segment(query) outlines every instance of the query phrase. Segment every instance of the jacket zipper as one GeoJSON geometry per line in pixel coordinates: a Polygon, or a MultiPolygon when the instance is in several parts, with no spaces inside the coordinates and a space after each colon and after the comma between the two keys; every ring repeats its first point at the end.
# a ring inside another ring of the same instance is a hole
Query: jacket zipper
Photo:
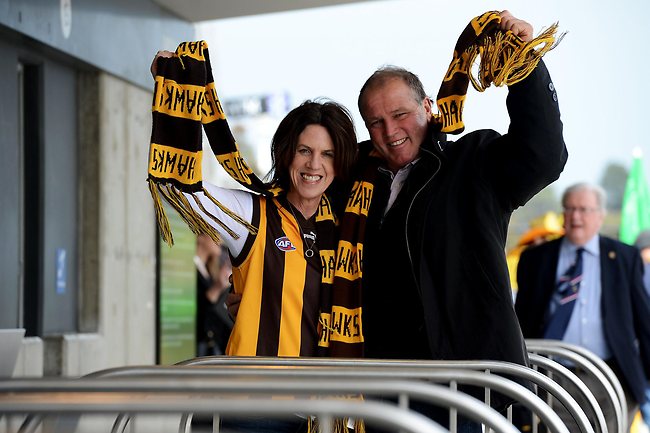
{"type": "MultiPolygon", "coordinates": [[[[409,220],[412,207],[419,194],[423,191],[436,175],[439,171],[441,167],[441,161],[439,157],[432,152],[425,149],[421,149],[422,153],[423,152],[429,153],[430,155],[438,160],[438,167],[424,184],[416,193],[413,197],[407,211],[406,217],[405,228],[405,234],[406,244],[411,271],[416,287],[416,288],[422,300],[422,291],[417,277],[415,274],[413,260],[409,243],[408,230],[409,220]]],[[[438,141],[438,145],[440,148],[440,144],[438,141]]]]}

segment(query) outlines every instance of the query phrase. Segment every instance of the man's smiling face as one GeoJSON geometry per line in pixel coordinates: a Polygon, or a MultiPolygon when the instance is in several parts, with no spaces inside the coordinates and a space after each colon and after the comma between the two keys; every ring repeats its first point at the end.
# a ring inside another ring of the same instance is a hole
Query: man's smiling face
{"type": "Polygon", "coordinates": [[[366,91],[362,114],[372,142],[375,148],[386,161],[389,169],[395,172],[414,160],[418,157],[421,145],[426,135],[429,122],[431,118],[432,103],[428,97],[419,102],[413,92],[403,80],[398,78],[392,78],[366,91]]]}

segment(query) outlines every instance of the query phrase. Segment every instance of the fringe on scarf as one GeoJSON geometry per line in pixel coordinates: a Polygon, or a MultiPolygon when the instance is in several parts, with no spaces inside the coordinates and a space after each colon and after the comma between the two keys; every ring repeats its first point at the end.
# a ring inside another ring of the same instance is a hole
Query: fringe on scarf
{"type": "Polygon", "coordinates": [[[474,88],[479,92],[483,92],[492,84],[498,87],[505,85],[510,86],[523,80],[533,71],[542,57],[549,51],[555,48],[561,41],[566,33],[560,34],[556,40],[555,35],[559,23],[555,23],[527,43],[517,43],[513,42],[514,35],[508,32],[497,32],[492,36],[488,36],[482,45],[470,47],[469,60],[470,65],[474,63],[477,57],[481,57],[476,78],[469,70],[470,80],[474,88]]]}
{"type": "MultiPolygon", "coordinates": [[[[349,433],[349,426],[351,418],[338,418],[333,420],[332,432],[336,433],[349,433]]],[[[308,417],[307,433],[320,433],[320,424],[317,418],[308,417]]],[[[364,421],[360,419],[353,419],[353,428],[355,433],[366,433],[365,425],[364,421]]]]}
{"type": "MultiPolygon", "coordinates": [[[[168,245],[172,246],[174,242],[172,233],[167,216],[160,197],[164,197],[171,207],[176,210],[192,232],[197,235],[206,234],[216,243],[221,244],[221,235],[204,219],[202,215],[194,210],[187,199],[186,194],[191,196],[201,211],[210,218],[234,239],[240,237],[222,221],[207,210],[197,196],[193,193],[184,193],[173,185],[154,182],[148,179],[149,188],[154,204],[154,210],[161,237],[168,245]]],[[[204,189],[203,193],[228,216],[245,227],[253,234],[257,234],[257,228],[246,221],[223,205],[204,189]]]]}

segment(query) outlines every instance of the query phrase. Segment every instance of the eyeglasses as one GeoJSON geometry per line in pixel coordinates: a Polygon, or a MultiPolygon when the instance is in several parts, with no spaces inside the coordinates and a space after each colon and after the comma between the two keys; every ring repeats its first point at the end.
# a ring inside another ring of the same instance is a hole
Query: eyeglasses
{"type": "Polygon", "coordinates": [[[575,213],[588,214],[600,211],[600,209],[599,208],[591,207],[564,207],[564,213],[570,214],[575,213]]]}

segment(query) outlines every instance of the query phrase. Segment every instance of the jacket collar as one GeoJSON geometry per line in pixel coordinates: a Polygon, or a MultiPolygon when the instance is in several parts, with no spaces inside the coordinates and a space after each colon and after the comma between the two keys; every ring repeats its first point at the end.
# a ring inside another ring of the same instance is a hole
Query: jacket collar
{"type": "Polygon", "coordinates": [[[427,135],[422,145],[422,149],[430,151],[438,155],[439,157],[443,155],[449,143],[447,139],[447,134],[438,131],[440,125],[431,124],[428,131],[427,135]]]}

